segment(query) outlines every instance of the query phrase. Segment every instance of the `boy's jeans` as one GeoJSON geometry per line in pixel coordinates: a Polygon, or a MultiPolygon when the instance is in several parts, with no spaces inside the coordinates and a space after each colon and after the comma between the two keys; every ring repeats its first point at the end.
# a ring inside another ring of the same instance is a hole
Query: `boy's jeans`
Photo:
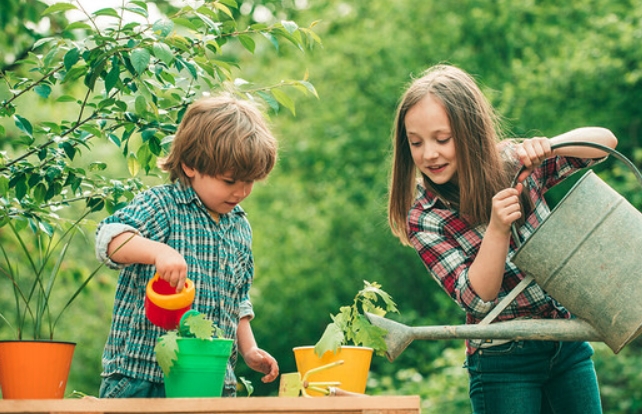
{"type": "Polygon", "coordinates": [[[101,382],[99,393],[99,398],[165,398],[165,393],[164,384],[160,383],[155,383],[125,376],[118,374],[114,374],[107,377],[103,378],[101,382]]]}
{"type": "Polygon", "coordinates": [[[592,359],[593,348],[585,342],[516,341],[494,347],[481,349],[467,357],[466,365],[470,379],[470,395],[474,414],[505,414],[509,413],[530,414],[553,413],[576,414],[601,414],[602,410],[597,379],[592,359]]]}

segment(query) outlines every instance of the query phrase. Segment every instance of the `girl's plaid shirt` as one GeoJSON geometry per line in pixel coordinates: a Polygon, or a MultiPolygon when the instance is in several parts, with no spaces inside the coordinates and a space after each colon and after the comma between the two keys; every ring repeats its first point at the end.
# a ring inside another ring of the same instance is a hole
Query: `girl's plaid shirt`
{"type": "MultiPolygon", "coordinates": [[[[486,302],[479,297],[472,287],[468,275],[468,271],[478,252],[486,229],[486,225],[471,227],[462,219],[457,211],[449,208],[436,195],[428,192],[420,182],[417,187],[417,197],[408,215],[408,234],[412,244],[433,277],[459,306],[466,312],[466,323],[471,324],[480,322],[525,276],[510,260],[518,248],[512,239],[506,260],[504,277],[498,296],[494,301],[486,302]]],[[[525,181],[535,208],[524,225],[518,229],[522,241],[529,237],[551,212],[543,195],[546,191],[578,170],[595,164],[604,159],[583,159],[567,157],[552,157],[541,164],[525,181]]],[[[531,283],[495,320],[506,320],[516,318],[570,318],[570,313],[535,283],[531,283]]],[[[467,352],[472,353],[478,346],[468,342],[467,352]]]]}

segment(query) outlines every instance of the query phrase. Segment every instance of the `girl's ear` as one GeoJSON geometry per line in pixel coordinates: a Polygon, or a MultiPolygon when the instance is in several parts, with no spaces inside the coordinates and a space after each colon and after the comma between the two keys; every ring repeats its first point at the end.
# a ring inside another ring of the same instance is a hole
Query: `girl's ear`
{"type": "Polygon", "coordinates": [[[183,171],[188,178],[193,178],[196,174],[196,170],[193,168],[187,166],[183,163],[181,163],[181,167],[183,170],[183,171]]]}

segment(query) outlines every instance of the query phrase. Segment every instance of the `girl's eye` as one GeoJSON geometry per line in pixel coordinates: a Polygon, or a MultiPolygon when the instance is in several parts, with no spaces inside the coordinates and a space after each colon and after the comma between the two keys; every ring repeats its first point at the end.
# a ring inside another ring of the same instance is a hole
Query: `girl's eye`
{"type": "Polygon", "coordinates": [[[448,138],[445,138],[437,140],[438,143],[440,144],[444,144],[450,141],[451,137],[446,137],[448,138]]]}
{"type": "Polygon", "coordinates": [[[411,144],[409,145],[415,147],[420,145],[421,143],[421,141],[411,142],[412,141],[408,142],[411,144]]]}

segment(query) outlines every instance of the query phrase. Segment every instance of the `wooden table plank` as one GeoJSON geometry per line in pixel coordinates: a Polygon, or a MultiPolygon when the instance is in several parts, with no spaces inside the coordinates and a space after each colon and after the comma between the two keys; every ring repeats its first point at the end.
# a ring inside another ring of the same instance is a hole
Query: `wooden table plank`
{"type": "Polygon", "coordinates": [[[168,414],[239,413],[275,414],[296,414],[313,413],[338,414],[420,414],[420,398],[416,396],[369,396],[367,397],[318,397],[314,398],[294,397],[248,397],[226,398],[177,398],[155,399],[89,399],[33,400],[0,400],[0,413],[96,414],[133,414],[145,413],[168,414]]]}

